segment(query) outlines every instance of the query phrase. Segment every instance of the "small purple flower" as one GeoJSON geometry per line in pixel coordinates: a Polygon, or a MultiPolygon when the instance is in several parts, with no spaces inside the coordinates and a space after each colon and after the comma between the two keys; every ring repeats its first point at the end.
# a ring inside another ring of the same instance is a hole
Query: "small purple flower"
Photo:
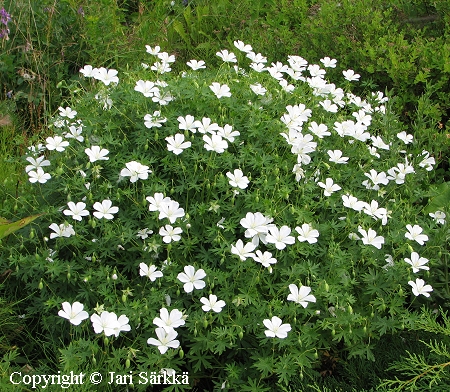
{"type": "Polygon", "coordinates": [[[77,13],[83,17],[85,16],[84,10],[82,6],[80,6],[77,11],[77,13]]]}
{"type": "MultiPolygon", "coordinates": [[[[3,7],[0,11],[0,19],[1,23],[7,26],[7,25],[10,19],[11,21],[11,16],[3,7]]],[[[8,32],[9,34],[9,29],[8,32]]]]}
{"type": "Polygon", "coordinates": [[[0,39],[5,38],[7,40],[9,39],[9,35],[10,31],[9,29],[1,29],[0,32],[0,39]]]}

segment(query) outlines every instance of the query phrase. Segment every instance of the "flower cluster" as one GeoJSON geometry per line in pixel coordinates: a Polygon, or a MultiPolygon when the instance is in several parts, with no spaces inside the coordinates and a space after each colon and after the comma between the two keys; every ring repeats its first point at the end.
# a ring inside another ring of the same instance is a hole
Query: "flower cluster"
{"type": "MultiPolygon", "coordinates": [[[[365,335],[379,336],[388,323],[394,331],[409,317],[406,304],[419,295],[429,296],[433,289],[422,280],[409,281],[413,295],[402,293],[412,275],[431,270],[437,262],[434,250],[446,226],[445,205],[430,212],[416,207],[436,164],[431,153],[418,146],[418,134],[413,137],[391,123],[388,100],[380,91],[364,99],[348,91],[360,76],[350,69],[339,73],[344,89],[328,81],[328,69],[337,67],[337,60],[325,56],[318,64],[310,64],[300,56],[289,56],[286,63],[272,62],[244,42],[236,40],[234,53],[224,49],[216,54],[225,63],[215,72],[203,60],[189,60],[185,72],[175,76],[171,70],[175,57],[157,47],[146,46],[147,54],[157,57],[153,66],[145,64],[118,80],[118,71],[83,67],[81,85],[90,92],[74,106],[60,107],[53,124],[56,133],[29,151],[25,170],[45,200],[54,203],[48,214],[52,249],[42,249],[43,259],[52,261],[36,269],[43,275],[55,274],[67,267],[80,278],[72,279],[65,295],[103,303],[110,309],[122,309],[130,317],[134,341],[148,341],[138,349],[164,366],[172,366],[174,350],[188,347],[187,359],[202,371],[209,365],[198,360],[250,345],[256,350],[250,361],[268,351],[293,361],[317,347],[318,339],[345,340],[355,355],[369,349],[365,335]],[[102,100],[104,110],[95,103],[102,100]]],[[[129,328],[128,318],[97,308],[91,319],[95,332],[116,336],[129,328]]],[[[76,326],[89,316],[80,304],[63,303],[64,317],[76,326]]]]}
{"type": "MultiPolygon", "coordinates": [[[[122,314],[119,318],[114,312],[103,311],[99,314],[94,313],[90,317],[94,331],[98,334],[103,332],[106,337],[113,335],[117,337],[119,336],[120,332],[127,332],[131,330],[128,317],[122,314]]],[[[89,318],[89,314],[84,310],[84,305],[77,301],[72,304],[68,302],[61,303],[63,309],[58,312],[58,316],[68,319],[70,323],[77,326],[81,324],[82,321],[89,318]]]]}
{"type": "Polygon", "coordinates": [[[10,31],[8,27],[8,24],[11,19],[11,15],[4,9],[6,8],[2,8],[0,11],[0,25],[1,23],[4,27],[0,30],[0,38],[7,40],[9,40],[9,35],[10,31]]]}

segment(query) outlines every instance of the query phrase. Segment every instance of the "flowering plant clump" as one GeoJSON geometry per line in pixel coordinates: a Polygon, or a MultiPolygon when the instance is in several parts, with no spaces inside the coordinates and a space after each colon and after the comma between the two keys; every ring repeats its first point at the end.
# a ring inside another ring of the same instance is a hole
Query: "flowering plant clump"
{"type": "MultiPolygon", "coordinates": [[[[171,74],[174,56],[147,45],[147,54],[154,64],[125,72],[85,65],[69,106],[61,108],[53,120],[54,136],[46,138],[46,144],[30,147],[25,164],[34,200],[26,202],[46,212],[39,235],[22,239],[22,250],[11,249],[8,266],[31,289],[40,288],[42,327],[71,346],[71,365],[83,368],[87,355],[74,354],[88,351],[94,359],[100,356],[98,333],[109,338],[110,363],[132,365],[137,372],[157,367],[189,372],[191,380],[209,373],[211,384],[238,391],[243,385],[287,384],[292,377],[317,366],[317,351],[342,343],[351,354],[373,359],[372,348],[375,340],[387,332],[394,332],[414,321],[413,307],[442,298],[440,277],[431,273],[441,267],[439,254],[446,232],[445,208],[425,212],[422,195],[433,178],[436,162],[419,137],[406,134],[390,111],[388,98],[378,91],[363,99],[350,91],[361,75],[345,69],[336,85],[327,79],[327,68],[336,68],[337,60],[325,57],[318,66],[298,56],[290,56],[286,63],[271,63],[260,53],[254,53],[250,45],[236,41],[237,51],[223,50],[217,54],[225,63],[216,71],[199,59],[189,61],[183,74],[171,74]],[[70,320],[71,335],[60,324],[66,323],[70,320]],[[92,326],[82,321],[90,315],[92,326]]],[[[32,302],[30,313],[38,307],[32,302]]]]}

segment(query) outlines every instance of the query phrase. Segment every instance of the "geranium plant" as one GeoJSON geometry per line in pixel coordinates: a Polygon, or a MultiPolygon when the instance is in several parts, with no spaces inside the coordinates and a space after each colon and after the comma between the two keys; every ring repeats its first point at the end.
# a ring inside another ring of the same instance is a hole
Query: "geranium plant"
{"type": "Polygon", "coordinates": [[[337,60],[324,57],[319,64],[310,64],[299,56],[290,56],[287,64],[271,61],[241,42],[235,42],[234,54],[230,49],[216,53],[224,61],[220,69],[211,69],[201,59],[191,60],[183,74],[173,74],[170,67],[176,57],[147,45],[148,63],[121,71],[86,65],[81,71],[79,83],[72,86],[73,99],[52,118],[54,134],[41,145],[31,147],[27,157],[31,190],[23,199],[47,214],[41,218],[38,236],[22,239],[22,250],[11,249],[8,263],[28,289],[41,288],[29,307],[29,318],[41,314],[41,328],[70,347],[61,351],[64,364],[82,369],[89,360],[108,369],[142,371],[166,368],[189,372],[190,381],[203,379],[220,389],[266,391],[318,366],[318,352],[341,345],[351,354],[373,359],[371,348],[380,335],[402,329],[414,321],[416,304],[429,303],[439,298],[439,279],[429,273],[439,268],[446,223],[445,211],[425,213],[422,197],[437,165],[432,153],[424,150],[425,142],[401,129],[383,93],[375,92],[364,98],[351,94],[351,87],[360,77],[352,70],[344,70],[338,86],[327,80],[327,67],[336,67],[337,60]]]}

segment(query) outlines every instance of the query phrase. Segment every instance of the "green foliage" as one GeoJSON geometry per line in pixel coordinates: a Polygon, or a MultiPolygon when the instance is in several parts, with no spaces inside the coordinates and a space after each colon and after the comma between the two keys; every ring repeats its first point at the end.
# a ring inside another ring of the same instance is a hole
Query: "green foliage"
{"type": "Polygon", "coordinates": [[[62,367],[75,371],[92,367],[107,372],[127,369],[136,372],[169,368],[188,372],[191,384],[199,380],[206,385],[241,390],[263,390],[286,385],[300,373],[314,375],[319,365],[318,350],[345,351],[352,357],[374,359],[373,346],[380,337],[414,325],[422,300],[410,294],[408,281],[416,278],[405,260],[415,250],[428,259],[433,274],[424,273],[427,284],[433,284],[432,302],[447,301],[448,295],[435,276],[446,267],[437,255],[446,253],[443,243],[447,229],[424,212],[429,185],[436,178],[433,168],[437,161],[423,150],[441,144],[442,134],[434,140],[417,136],[408,146],[396,135],[403,129],[381,93],[368,96],[365,102],[350,93],[350,81],[342,82],[344,89],[321,93],[308,82],[285,77],[296,88],[288,93],[270,73],[253,71],[245,54],[235,50],[240,70],[225,62],[217,69],[164,73],[138,66],[119,72],[119,84],[84,79],[65,86],[72,92],[71,109],[62,109],[51,121],[55,137],[46,139],[47,150],[28,156],[50,160],[40,168],[52,176],[34,184],[17,199],[18,211],[45,212],[31,237],[28,233],[13,234],[9,249],[3,249],[1,267],[15,271],[8,282],[9,289],[36,293],[23,304],[28,320],[34,320],[45,351],[59,353],[62,367]],[[63,302],[81,302],[90,315],[107,311],[126,316],[132,330],[107,338],[94,332],[88,320],[76,327],[57,315],[63,302]],[[277,262],[267,266],[249,256],[238,257],[239,241],[250,242],[243,219],[247,213],[261,212],[274,225],[262,230],[258,248],[271,253],[277,262]],[[164,354],[146,340],[155,338],[155,319],[164,307],[181,310],[186,324],[176,330],[181,347],[169,348],[164,354]],[[224,129],[239,131],[222,153],[205,149],[206,135],[181,125],[188,114],[198,120],[207,117],[224,129]],[[185,212],[169,224],[182,229],[179,240],[162,232],[170,229],[162,207],[152,208],[151,199],[159,193],[178,202],[185,212]],[[344,206],[342,197],[348,192],[369,204],[378,202],[386,220],[344,206]],[[206,271],[203,289],[188,290],[179,274],[189,266],[206,271]],[[370,170],[393,174],[404,164],[415,171],[374,188],[368,179],[370,170]],[[267,232],[283,226],[300,234],[291,244],[263,242],[267,232]],[[287,300],[291,285],[310,287],[315,302],[301,304],[287,300]],[[407,224],[419,224],[430,239],[424,247],[405,238],[407,224]],[[267,337],[267,324],[275,315],[291,328],[286,337],[267,337]],[[357,125],[365,135],[338,134],[339,124],[364,115],[366,124],[357,125]],[[384,237],[384,245],[373,246],[351,238],[362,233],[371,228],[384,237]],[[168,150],[168,139],[177,133],[192,144],[179,155],[168,150]],[[203,310],[200,299],[214,294],[227,305],[219,312],[203,310]],[[239,168],[249,181],[248,187],[231,186],[230,175],[239,168]],[[100,217],[97,203],[108,200],[117,208],[108,219],[100,217]],[[84,203],[88,216],[71,219],[71,203],[84,203]],[[232,96],[218,98],[211,88],[215,82],[229,86],[232,96]],[[332,162],[330,152],[339,148],[349,158],[348,165],[332,162]],[[317,243],[302,238],[300,226],[320,232],[317,243]],[[327,196],[322,189],[327,179],[333,179],[342,189],[327,196]],[[305,135],[314,130],[313,121],[328,127],[330,136],[305,135]],[[148,97],[137,90],[144,80],[156,82],[148,97]],[[163,277],[146,276],[143,265],[157,267],[163,277]],[[342,105],[328,111],[323,108],[325,96],[342,105]],[[106,150],[104,158],[89,158],[96,145],[106,150]],[[259,96],[250,88],[259,82],[268,91],[259,96]],[[68,145],[51,149],[59,136],[68,145]],[[386,252],[392,256],[393,264],[386,265],[386,252]],[[148,168],[132,169],[134,161],[148,168]],[[306,116],[295,126],[296,116],[306,116]],[[369,151],[369,143],[379,147],[369,151]]]}
{"type": "Polygon", "coordinates": [[[2,217],[0,217],[0,239],[1,239],[14,232],[29,224],[42,215],[40,214],[38,215],[37,215],[26,217],[20,220],[15,222],[11,222],[6,219],[2,217]]]}
{"type": "Polygon", "coordinates": [[[84,41],[77,38],[80,34],[79,15],[73,1],[67,0],[44,5],[41,1],[27,0],[5,1],[4,5],[11,15],[9,40],[0,42],[2,49],[0,56],[0,74],[1,96],[3,100],[8,94],[13,100],[17,114],[25,130],[38,131],[44,126],[43,118],[57,108],[63,97],[62,93],[56,89],[57,82],[68,77],[78,70],[80,63],[84,62],[82,53],[84,41]]]}
{"type": "Polygon", "coordinates": [[[416,391],[429,390],[449,391],[448,381],[450,374],[450,353],[449,349],[450,339],[450,321],[446,313],[440,308],[440,312],[433,312],[428,309],[423,309],[420,319],[416,323],[415,330],[431,332],[437,337],[429,342],[421,341],[428,350],[426,354],[420,354],[407,352],[407,357],[403,357],[393,363],[389,370],[394,370],[399,374],[401,374],[401,378],[395,377],[395,380],[388,380],[383,382],[382,385],[388,387],[393,391],[416,391]]]}

